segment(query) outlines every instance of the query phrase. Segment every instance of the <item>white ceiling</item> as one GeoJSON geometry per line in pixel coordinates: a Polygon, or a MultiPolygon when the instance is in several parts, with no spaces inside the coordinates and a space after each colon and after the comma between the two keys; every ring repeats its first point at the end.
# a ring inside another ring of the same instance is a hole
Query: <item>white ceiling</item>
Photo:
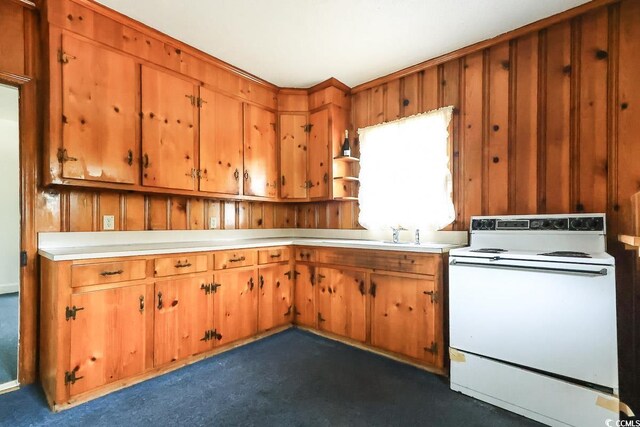
{"type": "Polygon", "coordinates": [[[98,0],[103,4],[281,87],[308,87],[332,77],[353,86],[457,49],[489,38],[587,2],[587,0],[261,0],[194,0],[183,2],[171,0],[98,0]]]}

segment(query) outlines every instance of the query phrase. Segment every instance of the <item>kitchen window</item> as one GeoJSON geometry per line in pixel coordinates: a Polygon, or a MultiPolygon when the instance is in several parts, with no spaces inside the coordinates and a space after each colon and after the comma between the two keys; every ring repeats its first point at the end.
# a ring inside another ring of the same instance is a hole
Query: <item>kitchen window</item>
{"type": "Polygon", "coordinates": [[[368,230],[388,230],[392,228],[417,229],[428,231],[438,230],[453,222],[455,214],[452,198],[452,179],[449,164],[449,126],[453,110],[452,106],[364,128],[358,130],[360,142],[361,158],[359,201],[360,206],[359,223],[368,230]]]}

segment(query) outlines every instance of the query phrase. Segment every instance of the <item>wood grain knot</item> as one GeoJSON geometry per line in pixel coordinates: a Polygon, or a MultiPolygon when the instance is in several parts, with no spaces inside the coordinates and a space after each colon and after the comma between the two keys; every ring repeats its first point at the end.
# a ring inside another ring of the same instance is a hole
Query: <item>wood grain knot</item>
{"type": "Polygon", "coordinates": [[[621,105],[621,109],[624,110],[626,110],[628,107],[629,106],[627,102],[623,102],[621,105]]]}
{"type": "Polygon", "coordinates": [[[562,72],[567,75],[571,74],[572,68],[572,66],[571,65],[567,65],[563,67],[562,72]]]}
{"type": "Polygon", "coordinates": [[[595,57],[599,60],[603,60],[607,58],[608,56],[608,52],[600,49],[596,51],[595,57]]]}
{"type": "Polygon", "coordinates": [[[405,106],[405,107],[409,105],[410,104],[410,100],[408,99],[403,99],[403,106],[405,106]]]}
{"type": "Polygon", "coordinates": [[[498,132],[500,128],[499,125],[493,125],[493,130],[497,132],[497,130],[498,132]]]}
{"type": "Polygon", "coordinates": [[[493,157],[492,161],[494,162],[492,163],[499,163],[500,160],[499,157],[495,156],[497,157],[493,157]]]}

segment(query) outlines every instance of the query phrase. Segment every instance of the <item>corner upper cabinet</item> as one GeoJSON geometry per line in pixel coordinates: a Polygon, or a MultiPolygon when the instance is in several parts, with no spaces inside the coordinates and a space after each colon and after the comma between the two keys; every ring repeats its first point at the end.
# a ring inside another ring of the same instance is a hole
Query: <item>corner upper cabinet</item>
{"type": "Polygon", "coordinates": [[[328,109],[323,109],[310,114],[309,120],[310,124],[309,147],[308,196],[312,199],[325,199],[330,197],[329,190],[331,188],[330,177],[331,151],[330,118],[328,109]]]}
{"type": "Polygon", "coordinates": [[[141,68],[142,140],[142,182],[145,186],[185,190],[195,190],[197,172],[195,165],[197,114],[197,98],[196,86],[190,81],[142,64],[141,68]]]}
{"type": "Polygon", "coordinates": [[[137,88],[136,65],[132,58],[89,42],[83,41],[64,33],[57,65],[61,68],[62,140],[57,152],[57,159],[60,165],[62,178],[87,180],[114,183],[135,184],[139,182],[139,171],[138,131],[137,88]]]}
{"type": "Polygon", "coordinates": [[[237,195],[242,194],[243,186],[243,124],[243,103],[238,100],[213,91],[204,87],[200,87],[200,180],[200,191],[237,195]]]}
{"type": "Polygon", "coordinates": [[[276,198],[278,177],[277,168],[276,127],[276,114],[270,111],[251,104],[244,104],[244,175],[244,195],[272,198],[276,198]]]}
{"type": "Polygon", "coordinates": [[[290,113],[280,115],[280,196],[283,199],[306,199],[308,186],[307,169],[308,149],[307,130],[309,129],[307,117],[305,113],[290,113]]]}

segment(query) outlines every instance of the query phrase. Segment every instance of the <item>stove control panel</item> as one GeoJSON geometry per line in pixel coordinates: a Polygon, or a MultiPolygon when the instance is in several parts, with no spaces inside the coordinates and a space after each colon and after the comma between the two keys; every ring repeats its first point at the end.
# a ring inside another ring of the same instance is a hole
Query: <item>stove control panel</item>
{"type": "Polygon", "coordinates": [[[510,231],[519,230],[542,231],[604,231],[604,217],[593,217],[581,216],[579,217],[549,217],[517,218],[504,219],[498,218],[472,218],[471,231],[510,231]]]}

